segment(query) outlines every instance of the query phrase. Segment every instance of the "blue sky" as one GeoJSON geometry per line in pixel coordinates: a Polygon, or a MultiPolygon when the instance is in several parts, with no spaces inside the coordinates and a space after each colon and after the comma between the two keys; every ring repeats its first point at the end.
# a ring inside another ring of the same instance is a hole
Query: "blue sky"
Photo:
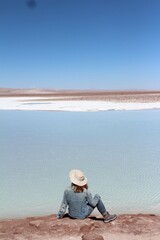
{"type": "Polygon", "coordinates": [[[160,89],[160,0],[34,0],[0,0],[0,87],[31,88],[76,89],[117,89],[160,89]]]}

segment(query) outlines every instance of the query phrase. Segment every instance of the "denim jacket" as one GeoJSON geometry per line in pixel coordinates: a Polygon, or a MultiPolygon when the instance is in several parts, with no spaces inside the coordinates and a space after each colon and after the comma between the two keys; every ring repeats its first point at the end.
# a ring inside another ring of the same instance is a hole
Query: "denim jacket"
{"type": "Polygon", "coordinates": [[[83,219],[87,217],[89,214],[89,209],[94,209],[96,206],[100,198],[100,197],[97,193],[93,198],[91,193],[86,189],[85,188],[84,192],[77,193],[71,188],[73,187],[68,187],[64,192],[63,198],[60,209],[57,215],[58,218],[62,218],[64,215],[66,211],[66,210],[68,206],[68,213],[70,217],[75,218],[83,219]]]}

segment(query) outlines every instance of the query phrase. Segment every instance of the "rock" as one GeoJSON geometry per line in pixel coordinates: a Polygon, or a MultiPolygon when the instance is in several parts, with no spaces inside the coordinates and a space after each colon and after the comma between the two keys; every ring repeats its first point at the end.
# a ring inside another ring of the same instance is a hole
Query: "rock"
{"type": "Polygon", "coordinates": [[[83,224],[80,228],[79,232],[84,233],[82,234],[89,233],[90,232],[92,225],[87,223],[83,224]]]}
{"type": "Polygon", "coordinates": [[[96,221],[98,222],[95,221],[93,225],[94,230],[95,229],[99,229],[104,227],[104,223],[102,222],[100,222],[96,221]]]}
{"type": "Polygon", "coordinates": [[[86,234],[82,236],[82,240],[104,240],[103,236],[102,235],[92,234],[94,233],[89,233],[87,234],[86,234]]]}
{"type": "Polygon", "coordinates": [[[15,234],[22,234],[24,229],[23,228],[22,226],[21,228],[17,228],[12,231],[14,235],[15,234]]]}
{"type": "Polygon", "coordinates": [[[40,224],[41,226],[42,221],[40,220],[37,220],[29,222],[29,225],[34,227],[39,228],[40,224]]]}

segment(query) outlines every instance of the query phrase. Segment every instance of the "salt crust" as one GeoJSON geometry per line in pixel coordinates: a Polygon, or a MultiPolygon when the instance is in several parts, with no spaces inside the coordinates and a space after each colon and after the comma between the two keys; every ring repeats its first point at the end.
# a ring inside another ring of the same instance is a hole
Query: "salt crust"
{"type": "Polygon", "coordinates": [[[87,100],[83,101],[77,100],[58,100],[58,98],[53,100],[53,99],[42,97],[44,98],[34,97],[1,97],[0,100],[0,110],[20,110],[51,111],[58,111],[89,112],[103,111],[114,110],[135,110],[156,109],[160,109],[160,102],[148,102],[144,103],[140,102],[118,102],[96,101],[91,101],[87,100]]]}

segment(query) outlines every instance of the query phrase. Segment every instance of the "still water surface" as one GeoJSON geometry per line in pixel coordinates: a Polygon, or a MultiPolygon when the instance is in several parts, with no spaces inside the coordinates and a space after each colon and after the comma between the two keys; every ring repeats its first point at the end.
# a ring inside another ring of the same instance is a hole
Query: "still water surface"
{"type": "Polygon", "coordinates": [[[56,213],[59,207],[63,193],[64,188],[70,184],[68,176],[68,172],[73,168],[78,168],[84,171],[89,181],[89,187],[93,194],[98,193],[100,194],[106,206],[111,213],[155,213],[160,214],[160,111],[156,110],[149,110],[145,111],[116,111],[84,113],[80,112],[47,112],[25,111],[0,111],[0,218],[20,217],[34,215],[40,215],[56,213]]]}

